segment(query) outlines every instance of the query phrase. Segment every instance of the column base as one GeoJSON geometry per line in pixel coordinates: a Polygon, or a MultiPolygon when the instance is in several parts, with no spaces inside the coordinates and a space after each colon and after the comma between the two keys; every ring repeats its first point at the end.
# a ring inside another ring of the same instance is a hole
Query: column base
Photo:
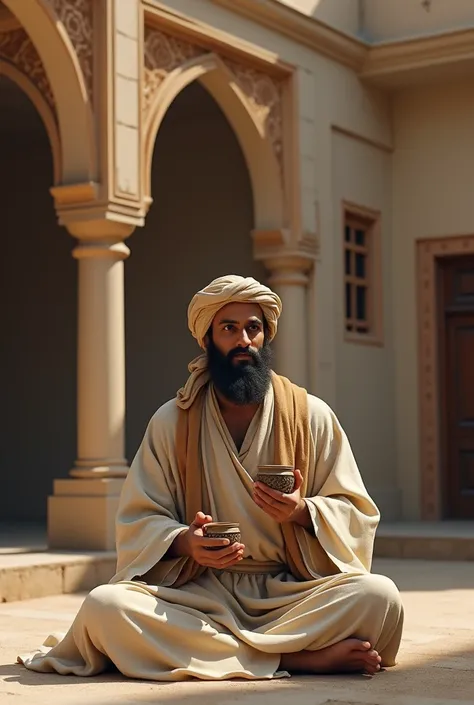
{"type": "Polygon", "coordinates": [[[85,550],[115,550],[115,521],[123,479],[113,478],[99,478],[95,479],[59,479],[54,481],[54,495],[48,498],[48,544],[50,549],[85,550]]]}
{"type": "Polygon", "coordinates": [[[129,465],[125,459],[108,459],[99,464],[87,461],[76,461],[75,467],[69,473],[70,477],[75,478],[87,479],[106,478],[123,478],[127,476],[129,469],[129,465]]]}

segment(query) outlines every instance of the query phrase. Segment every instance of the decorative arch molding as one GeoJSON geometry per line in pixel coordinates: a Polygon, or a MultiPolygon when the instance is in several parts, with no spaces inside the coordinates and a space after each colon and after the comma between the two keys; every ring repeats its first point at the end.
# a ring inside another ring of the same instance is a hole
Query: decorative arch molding
{"type": "Polygon", "coordinates": [[[11,31],[0,33],[0,58],[5,60],[3,63],[4,69],[3,73],[6,73],[7,61],[12,69],[16,70],[16,74],[21,74],[31,82],[47,103],[53,112],[55,121],[57,122],[57,118],[54,98],[50,84],[40,57],[29,37],[23,28],[18,28],[11,31]]]}
{"type": "MultiPolygon", "coordinates": [[[[12,30],[25,40],[22,57],[39,56],[44,78],[38,89],[55,108],[61,145],[61,180],[69,182],[88,182],[97,178],[96,151],[91,99],[92,91],[92,0],[3,0],[4,4],[17,19],[22,29],[12,30]]],[[[37,69],[36,77],[42,73],[37,69]]],[[[16,65],[20,72],[23,67],[16,65]]]]}
{"type": "Polygon", "coordinates": [[[15,66],[5,61],[0,58],[0,75],[4,75],[16,84],[29,98],[35,107],[42,120],[49,138],[53,158],[54,184],[58,184],[61,176],[61,144],[59,136],[57,120],[53,107],[45,94],[39,89],[37,85],[15,66]]]}
{"type": "Polygon", "coordinates": [[[79,62],[87,92],[91,105],[93,102],[93,43],[94,33],[93,10],[93,0],[49,0],[50,5],[54,10],[58,19],[62,24],[73,46],[79,62]]]}
{"type": "Polygon", "coordinates": [[[440,258],[474,253],[474,236],[466,235],[455,237],[450,236],[417,241],[417,289],[418,311],[418,362],[419,388],[420,490],[420,506],[422,519],[430,521],[441,520],[441,482],[440,411],[441,405],[439,379],[437,300],[437,263],[440,258]]]}
{"type": "Polygon", "coordinates": [[[154,147],[157,134],[166,113],[172,102],[187,85],[197,80],[208,90],[222,109],[240,142],[249,170],[254,194],[256,227],[260,229],[281,228],[286,220],[286,207],[284,175],[284,148],[282,116],[283,110],[283,81],[261,71],[207,51],[203,47],[164,33],[152,27],[145,27],[145,37],[143,114],[145,127],[144,148],[145,161],[144,178],[144,192],[151,203],[151,172],[154,147]]]}

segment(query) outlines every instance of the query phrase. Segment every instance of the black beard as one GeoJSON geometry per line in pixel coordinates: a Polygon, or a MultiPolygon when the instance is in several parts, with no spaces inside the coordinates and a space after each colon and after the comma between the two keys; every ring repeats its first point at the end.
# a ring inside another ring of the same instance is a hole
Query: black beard
{"type": "Polygon", "coordinates": [[[209,373],[216,389],[220,392],[231,402],[238,405],[259,404],[263,402],[271,381],[271,374],[272,350],[267,342],[260,351],[256,351],[251,348],[235,348],[226,355],[220,352],[212,340],[210,340],[207,349],[209,373]],[[245,361],[233,362],[234,355],[244,352],[252,357],[252,361],[245,361]]]}

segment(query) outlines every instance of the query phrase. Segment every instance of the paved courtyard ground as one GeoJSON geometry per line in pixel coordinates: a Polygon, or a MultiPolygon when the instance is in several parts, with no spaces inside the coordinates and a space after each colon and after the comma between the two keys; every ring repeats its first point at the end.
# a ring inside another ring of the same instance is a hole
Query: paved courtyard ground
{"type": "Polygon", "coordinates": [[[128,680],[116,674],[90,679],[33,674],[15,663],[16,655],[36,648],[51,631],[65,631],[71,623],[84,595],[63,595],[0,605],[0,705],[72,705],[83,703],[90,705],[159,705],[359,705],[474,705],[474,563],[378,559],[374,566],[375,571],[388,575],[397,583],[402,592],[406,610],[406,627],[398,666],[371,678],[362,676],[298,677],[270,682],[242,682],[208,683],[195,681],[179,684],[163,684],[128,680]]]}

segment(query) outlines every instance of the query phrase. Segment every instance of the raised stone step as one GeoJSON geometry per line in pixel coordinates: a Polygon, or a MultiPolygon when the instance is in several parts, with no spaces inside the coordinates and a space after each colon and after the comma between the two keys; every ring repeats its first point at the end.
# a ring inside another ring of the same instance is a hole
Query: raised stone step
{"type": "Polygon", "coordinates": [[[468,522],[415,522],[381,523],[377,532],[375,547],[375,553],[376,557],[436,560],[474,561],[474,521],[468,522]]]}
{"type": "Polygon", "coordinates": [[[49,551],[47,547],[46,529],[45,524],[25,523],[0,523],[0,602],[9,602],[47,596],[86,591],[100,584],[108,582],[115,572],[116,556],[114,551],[49,551]]]}
{"type": "MultiPolygon", "coordinates": [[[[45,533],[42,527],[22,527],[0,526],[0,602],[9,602],[47,596],[87,591],[100,584],[107,583],[115,572],[116,555],[113,551],[95,552],[56,552],[47,550],[45,533]]],[[[437,560],[474,561],[474,522],[404,523],[386,524],[382,522],[378,530],[375,547],[375,557],[437,560]]]]}
{"type": "Polygon", "coordinates": [[[87,591],[100,584],[108,582],[115,572],[116,557],[114,552],[89,552],[85,553],[73,552],[64,553],[44,551],[31,553],[0,553],[0,602],[8,602],[61,594],[87,591]]]}

